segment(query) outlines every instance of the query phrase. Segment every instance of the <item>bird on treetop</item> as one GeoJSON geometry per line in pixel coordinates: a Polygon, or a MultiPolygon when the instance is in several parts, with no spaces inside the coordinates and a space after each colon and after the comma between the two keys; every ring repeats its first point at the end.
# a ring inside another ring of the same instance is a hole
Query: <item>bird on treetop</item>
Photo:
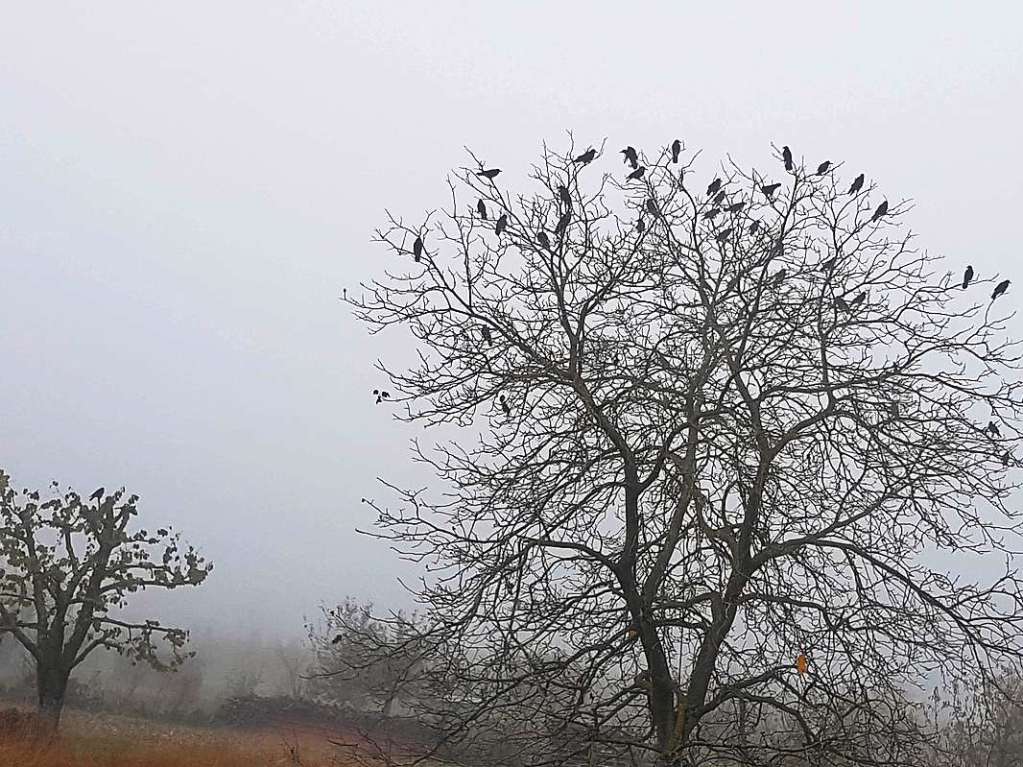
{"type": "Polygon", "coordinates": [[[595,158],[596,154],[596,149],[590,148],[585,152],[573,159],[575,163],[580,163],[584,165],[588,164],[595,158]]]}
{"type": "Polygon", "coordinates": [[[968,287],[974,276],[974,270],[972,265],[968,265],[964,272],[962,283],[962,288],[965,289],[968,287]]]}

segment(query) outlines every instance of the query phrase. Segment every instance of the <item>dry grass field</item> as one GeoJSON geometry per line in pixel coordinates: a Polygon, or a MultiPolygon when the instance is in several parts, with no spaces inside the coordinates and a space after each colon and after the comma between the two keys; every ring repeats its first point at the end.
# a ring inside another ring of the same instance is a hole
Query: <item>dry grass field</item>
{"type": "Polygon", "coordinates": [[[123,716],[67,711],[60,735],[53,743],[41,745],[25,740],[0,739],[0,764],[4,767],[352,767],[359,762],[329,742],[329,738],[344,739],[344,735],[314,727],[283,724],[266,726],[256,729],[188,727],[165,724],[123,716]]]}

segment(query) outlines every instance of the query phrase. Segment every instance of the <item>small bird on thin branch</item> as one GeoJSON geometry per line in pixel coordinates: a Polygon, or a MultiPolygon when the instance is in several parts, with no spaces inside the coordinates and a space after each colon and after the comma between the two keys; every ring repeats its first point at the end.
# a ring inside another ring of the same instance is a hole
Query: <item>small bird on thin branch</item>
{"type": "Polygon", "coordinates": [[[968,265],[964,272],[961,288],[965,289],[968,287],[974,276],[974,270],[972,265],[968,265]]]}

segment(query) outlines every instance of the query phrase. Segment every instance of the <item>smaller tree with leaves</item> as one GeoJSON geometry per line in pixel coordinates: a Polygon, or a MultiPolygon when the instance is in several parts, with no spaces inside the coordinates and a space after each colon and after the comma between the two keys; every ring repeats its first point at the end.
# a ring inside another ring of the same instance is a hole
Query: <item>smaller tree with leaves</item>
{"type": "Polygon", "coordinates": [[[213,568],[191,547],[182,547],[179,534],[172,533],[170,527],[153,532],[136,528],[138,495],[126,495],[123,488],[109,495],[98,489],[87,501],[71,489],[63,492],[55,481],[45,501],[37,491],[14,491],[7,474],[0,470],[0,639],[9,634],[27,650],[35,664],[39,712],[54,728],[58,726],[70,675],[95,649],[104,648],[160,670],[173,670],[194,653],[184,651],[188,633],[183,629],[164,626],[157,620],[132,621],[118,615],[132,594],[151,588],[173,589],[182,586],[198,586],[213,568]]]}

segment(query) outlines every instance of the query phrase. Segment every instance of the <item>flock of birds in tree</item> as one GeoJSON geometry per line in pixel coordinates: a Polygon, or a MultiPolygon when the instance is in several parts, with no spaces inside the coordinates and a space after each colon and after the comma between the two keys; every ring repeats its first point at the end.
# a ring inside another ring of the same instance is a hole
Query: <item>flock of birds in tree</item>
{"type": "MultiPolygon", "coordinates": [[[[712,221],[724,211],[734,214],[742,211],[746,204],[744,200],[722,206],[727,198],[723,180],[718,176],[708,185],[706,193],[713,206],[703,214],[703,219],[712,221]]],[[[572,220],[572,197],[567,187],[561,184],[558,188],[559,203],[564,207],[552,233],[562,238],[572,220]]],[[[619,151],[630,168],[626,181],[643,179],[647,168],[640,164],[637,150],[630,145],[619,151]]],[[[865,302],[868,293],[861,292],[849,301],[838,295],[834,303],[840,310],[848,312],[865,302]]],[[[573,158],[573,163],[586,166],[598,156],[593,147],[573,158]]],[[[759,185],[760,192],[770,201],[781,186],[780,182],[759,185]]],[[[786,145],[782,149],[782,161],[787,172],[793,172],[794,164],[791,148],[786,145]]],[[[883,200],[873,213],[869,222],[876,223],[889,212],[888,200],[883,200]]],[[[864,188],[865,175],[861,172],[852,182],[846,194],[856,195],[864,188]]],[[[412,251],[415,262],[419,263],[425,251],[422,236],[416,236],[412,251]]],[[[682,149],[682,142],[676,138],[670,145],[671,162],[677,165],[682,149]]],[[[495,221],[494,231],[499,237],[508,227],[508,216],[503,212],[495,221]]],[[[1005,294],[1011,283],[1006,278],[996,285],[991,296],[992,301],[1005,294]]],[[[475,174],[491,182],[502,172],[499,168],[485,168],[475,174]]],[[[975,276],[973,265],[967,265],[961,284],[963,289],[968,288],[975,276]]],[[[543,248],[549,250],[552,242],[546,232],[541,230],[536,233],[536,241],[543,248]]],[[[661,214],[657,201],[651,198],[644,205],[645,211],[655,217],[661,214]]],[[[476,204],[476,212],[482,221],[489,221],[487,206],[482,198],[476,204]]],[[[713,235],[719,243],[728,240],[735,228],[728,226],[713,235]]],[[[772,286],[779,287],[788,273],[783,267],[771,279],[772,286]]],[[[816,167],[816,176],[826,175],[832,165],[831,161],[825,160],[816,167]]],[[[377,405],[391,397],[388,391],[373,389],[377,405]]],[[[832,257],[819,265],[822,270],[829,273],[836,264],[836,258],[832,257]]],[[[501,409],[507,416],[510,412],[510,408],[503,393],[499,399],[501,409]]],[[[635,226],[641,235],[645,230],[646,225],[641,213],[635,226]]],[[[990,422],[986,430],[993,437],[999,436],[997,424],[990,422]]],[[[758,220],[754,220],[749,227],[750,234],[756,234],[762,223],[758,220]]],[[[484,327],[482,333],[485,342],[491,346],[492,340],[489,328],[484,327]]],[[[1009,452],[1003,456],[1003,464],[1008,465],[1009,452]]]]}

